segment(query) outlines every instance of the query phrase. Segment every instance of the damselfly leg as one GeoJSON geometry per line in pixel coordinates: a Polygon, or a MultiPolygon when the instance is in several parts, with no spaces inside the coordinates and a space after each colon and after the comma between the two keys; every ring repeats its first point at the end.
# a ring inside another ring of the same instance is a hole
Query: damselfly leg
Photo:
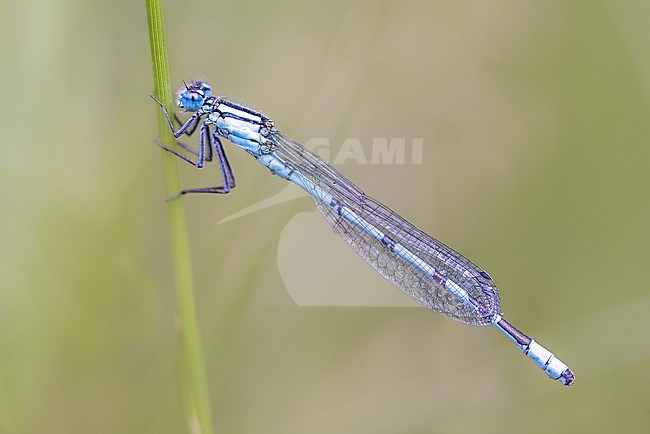
{"type": "MultiPolygon", "coordinates": [[[[192,125],[188,127],[184,133],[188,136],[191,136],[194,132],[199,123],[197,119],[192,125]]],[[[180,120],[180,119],[175,112],[173,116],[179,127],[183,125],[185,123],[184,122],[180,120]]]]}
{"type": "MultiPolygon", "coordinates": [[[[198,168],[203,168],[206,161],[210,163],[213,159],[213,148],[219,161],[222,177],[224,181],[222,185],[198,188],[185,189],[165,200],[168,201],[172,200],[180,196],[190,193],[202,193],[225,194],[229,193],[236,185],[234,175],[224,149],[219,138],[212,134],[208,125],[204,123],[200,126],[199,143],[199,147],[198,151],[187,145],[177,140],[177,145],[196,156],[197,156],[197,162],[175,150],[164,146],[161,142],[156,139],[154,143],[161,148],[198,168]],[[206,141],[209,142],[206,147],[206,141]]],[[[182,124],[178,130],[174,130],[173,124],[164,106],[156,98],[152,96],[161,108],[175,137],[185,134],[189,136],[193,134],[203,115],[195,114],[182,124]]],[[[180,124],[182,123],[174,113],[174,119],[180,124]]]]}
{"type": "Polygon", "coordinates": [[[151,95],[151,98],[160,106],[171,130],[175,138],[177,138],[184,134],[187,129],[188,129],[196,120],[197,124],[201,117],[206,114],[199,112],[194,113],[178,130],[175,130],[173,123],[165,107],[155,96],[151,95]]]}

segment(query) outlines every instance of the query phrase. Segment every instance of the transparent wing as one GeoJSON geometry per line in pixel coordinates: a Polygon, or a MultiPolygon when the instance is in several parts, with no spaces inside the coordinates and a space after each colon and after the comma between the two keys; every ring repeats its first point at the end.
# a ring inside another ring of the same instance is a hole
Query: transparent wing
{"type": "Polygon", "coordinates": [[[272,137],[277,147],[276,154],[295,170],[299,171],[304,177],[330,194],[366,221],[406,248],[435,269],[441,278],[449,278],[466,290],[472,298],[478,302],[478,310],[468,307],[448,291],[433,277],[427,275],[388,249],[379,241],[342,217],[326,205],[315,199],[316,205],[321,213],[353,250],[400,290],[427,308],[465,323],[475,325],[490,325],[500,308],[498,288],[487,273],[455,251],[421,231],[384,205],[368,196],[343,176],[324,160],[294,141],[276,132],[272,137]]]}

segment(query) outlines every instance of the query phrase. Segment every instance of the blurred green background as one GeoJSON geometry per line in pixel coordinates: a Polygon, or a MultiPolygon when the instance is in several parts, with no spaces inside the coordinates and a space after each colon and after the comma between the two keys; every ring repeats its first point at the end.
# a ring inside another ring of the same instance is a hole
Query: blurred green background
{"type": "MultiPolygon", "coordinates": [[[[370,147],[374,137],[421,137],[424,141],[423,165],[340,165],[339,169],[368,193],[483,266],[500,285],[505,316],[565,360],[576,373],[576,386],[570,391],[550,380],[492,328],[474,328],[416,308],[302,307],[292,302],[278,268],[280,235],[295,215],[313,208],[308,198],[291,201],[218,226],[216,221],[280,192],[285,184],[226,142],[239,186],[227,197],[190,197],[185,200],[189,220],[199,319],[215,422],[222,433],[357,433],[646,432],[650,423],[650,301],[648,271],[650,256],[650,121],[650,3],[641,1],[460,2],[450,1],[285,1],[268,2],[216,1],[164,2],[173,80],[208,78],[218,92],[261,109],[288,135],[300,141],[322,136],[331,140],[333,152],[349,136],[370,147]]],[[[0,2],[0,122],[2,126],[0,290],[0,433],[187,433],[179,390],[174,281],[161,171],[161,151],[151,143],[156,133],[156,108],[149,96],[153,89],[144,2],[59,0],[55,2],[0,2]]],[[[200,172],[182,165],[183,186],[214,185],[218,178],[215,166],[200,172]]],[[[344,268],[349,291],[374,271],[351,255],[344,268]]],[[[312,257],[295,257],[297,266],[314,260],[335,264],[337,258],[312,242],[312,257]]],[[[332,282],[342,285],[338,269],[332,269],[332,282]]],[[[324,222],[319,229],[335,237],[324,222]]]]}

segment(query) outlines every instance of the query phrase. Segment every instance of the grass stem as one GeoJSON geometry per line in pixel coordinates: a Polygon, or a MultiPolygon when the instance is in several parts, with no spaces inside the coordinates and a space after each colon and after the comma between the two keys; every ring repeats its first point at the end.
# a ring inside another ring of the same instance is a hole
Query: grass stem
{"type": "MultiPolygon", "coordinates": [[[[188,425],[193,434],[212,434],[213,430],[210,404],[203,355],[198,331],[194,295],[188,234],[183,202],[180,198],[167,203],[169,216],[173,253],[173,259],[179,308],[179,328],[181,363],[181,379],[188,425]]],[[[162,7],[162,0],[146,0],[154,82],[155,96],[171,113],[173,109],[169,67],[162,7]]],[[[166,196],[171,197],[180,190],[178,170],[176,162],[177,158],[171,154],[163,151],[163,167],[166,196]]],[[[175,140],[161,111],[157,109],[159,137],[164,146],[175,148],[175,140]]],[[[152,110],[157,106],[152,102],[152,110]]]]}

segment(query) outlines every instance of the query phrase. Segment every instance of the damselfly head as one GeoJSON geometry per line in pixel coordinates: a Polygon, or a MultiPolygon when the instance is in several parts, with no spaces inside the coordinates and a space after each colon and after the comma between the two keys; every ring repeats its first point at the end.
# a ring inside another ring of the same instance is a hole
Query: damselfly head
{"type": "Polygon", "coordinates": [[[177,106],[190,112],[194,112],[200,109],[206,100],[211,94],[211,86],[205,82],[199,81],[190,81],[189,83],[185,83],[179,89],[177,93],[177,106]]]}

